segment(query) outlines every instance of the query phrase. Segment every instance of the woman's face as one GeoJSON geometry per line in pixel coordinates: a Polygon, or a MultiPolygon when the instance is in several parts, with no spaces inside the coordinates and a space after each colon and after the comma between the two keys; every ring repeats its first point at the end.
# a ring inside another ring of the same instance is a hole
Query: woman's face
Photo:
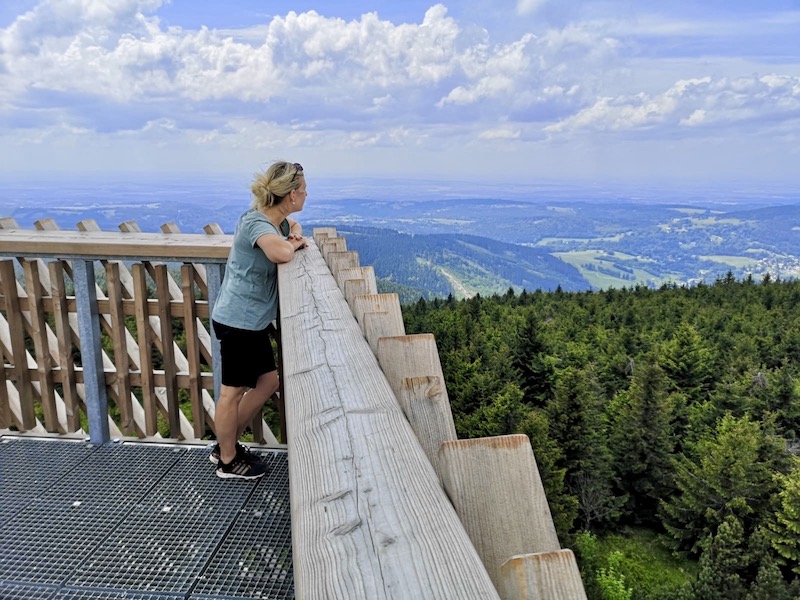
{"type": "Polygon", "coordinates": [[[297,212],[298,211],[302,210],[307,196],[306,185],[305,177],[302,177],[299,187],[292,191],[292,198],[294,202],[293,206],[297,212]]]}

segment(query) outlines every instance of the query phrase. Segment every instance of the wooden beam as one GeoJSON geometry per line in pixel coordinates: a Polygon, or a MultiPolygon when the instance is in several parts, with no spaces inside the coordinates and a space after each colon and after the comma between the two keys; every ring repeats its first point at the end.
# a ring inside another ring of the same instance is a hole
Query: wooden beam
{"type": "Polygon", "coordinates": [[[166,260],[174,262],[226,262],[233,236],[227,235],[201,236],[190,234],[119,232],[89,232],[58,230],[54,231],[42,231],[22,229],[1,229],[0,234],[0,255],[11,256],[32,255],[41,257],[68,258],[87,260],[115,259],[166,260]]]}
{"type": "Polygon", "coordinates": [[[279,268],[280,307],[292,509],[292,532],[295,587],[298,598],[333,600],[337,599],[440,598],[445,599],[500,598],[404,415],[333,278],[314,243],[279,268]]]}

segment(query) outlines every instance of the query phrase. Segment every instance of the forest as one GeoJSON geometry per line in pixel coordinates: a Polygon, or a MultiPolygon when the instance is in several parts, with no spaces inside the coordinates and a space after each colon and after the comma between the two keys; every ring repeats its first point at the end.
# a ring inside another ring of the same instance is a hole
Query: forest
{"type": "Polygon", "coordinates": [[[462,438],[525,433],[530,439],[563,547],[575,549],[590,599],[787,599],[800,597],[800,293],[800,281],[771,278],[737,280],[731,273],[711,283],[692,286],[665,285],[657,290],[642,286],[600,291],[509,292],[488,297],[422,299],[402,307],[407,333],[433,333],[436,339],[458,434],[462,438]],[[644,540],[657,559],[629,545],[644,540]]]}

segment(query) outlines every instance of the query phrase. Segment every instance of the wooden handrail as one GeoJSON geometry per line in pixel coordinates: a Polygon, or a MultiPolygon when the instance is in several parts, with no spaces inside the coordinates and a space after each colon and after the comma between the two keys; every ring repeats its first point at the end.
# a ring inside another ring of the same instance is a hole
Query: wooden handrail
{"type": "Polygon", "coordinates": [[[117,259],[160,260],[172,262],[200,261],[210,263],[225,263],[234,236],[230,235],[208,235],[173,233],[112,232],[102,231],[40,231],[24,229],[2,229],[0,233],[0,256],[18,256],[27,255],[49,258],[78,258],[86,260],[117,259]]]}
{"type": "Polygon", "coordinates": [[[280,314],[291,495],[295,589],[299,598],[314,599],[450,598],[455,600],[499,598],[497,591],[401,409],[369,345],[315,243],[309,239],[309,247],[296,253],[291,262],[279,266],[280,314]]]}

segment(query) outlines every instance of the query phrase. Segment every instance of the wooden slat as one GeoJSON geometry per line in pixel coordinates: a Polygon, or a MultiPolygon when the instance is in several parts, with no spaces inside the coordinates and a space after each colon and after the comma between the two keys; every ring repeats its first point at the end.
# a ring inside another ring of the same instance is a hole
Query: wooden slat
{"type": "Polygon", "coordinates": [[[161,327],[162,354],[164,365],[166,384],[165,388],[167,403],[167,416],[170,428],[170,435],[174,438],[181,438],[177,383],[176,379],[177,373],[175,366],[175,354],[173,346],[173,339],[172,322],[169,311],[169,293],[171,279],[168,274],[167,266],[159,263],[155,268],[155,274],[156,294],[159,306],[159,316],[161,327]]]}
{"type": "Polygon", "coordinates": [[[69,321],[69,315],[66,305],[66,291],[64,283],[64,261],[53,261],[48,264],[51,286],[51,296],[53,300],[53,311],[57,339],[62,392],[66,416],[66,429],[70,432],[74,432],[80,429],[79,398],[76,386],[72,339],[72,331],[69,321]]]}
{"type": "Polygon", "coordinates": [[[14,373],[20,398],[21,418],[21,425],[24,430],[33,429],[36,425],[33,397],[30,375],[28,370],[23,323],[17,290],[17,283],[13,260],[0,260],[0,280],[4,293],[6,314],[9,315],[8,319],[11,347],[11,357],[14,367],[14,373]]]}
{"type": "Polygon", "coordinates": [[[152,334],[149,319],[147,314],[146,305],[148,295],[145,270],[143,265],[137,263],[132,266],[131,274],[133,279],[135,291],[137,335],[140,357],[141,384],[145,417],[145,432],[148,437],[156,434],[158,430],[157,421],[158,407],[152,375],[152,358],[151,354],[152,340],[152,334]]]}
{"type": "MultiPolygon", "coordinates": [[[[109,391],[115,404],[118,404],[116,397],[115,386],[117,375],[116,367],[111,366],[103,371],[105,383],[109,386],[109,391]]],[[[150,374],[155,389],[166,387],[166,377],[163,370],[153,370],[150,374]]],[[[190,381],[188,372],[177,372],[176,379],[179,389],[189,389],[190,381]]],[[[213,375],[209,373],[200,373],[200,384],[203,390],[213,389],[213,375]]],[[[130,371],[129,376],[131,388],[141,387],[143,379],[141,371],[130,371]]],[[[84,384],[83,370],[79,367],[74,367],[74,379],[77,384],[84,384]]],[[[28,370],[32,380],[38,372],[34,360],[29,357],[28,370]]],[[[58,368],[53,370],[54,383],[61,383],[65,372],[58,368]]],[[[12,383],[17,380],[12,370],[7,377],[12,383]]],[[[134,416],[136,416],[136,408],[134,404],[134,416]]],[[[5,319],[1,319],[0,323],[5,323],[5,319]]],[[[139,417],[136,417],[138,429],[139,417]]]]}
{"type": "Polygon", "coordinates": [[[120,413],[121,428],[124,433],[131,435],[135,433],[135,428],[131,398],[130,365],[126,340],[127,327],[122,307],[123,288],[120,273],[120,265],[115,262],[107,262],[105,267],[110,309],[110,318],[112,329],[112,338],[116,371],[116,388],[120,413]]]}
{"type": "MultiPolygon", "coordinates": [[[[203,297],[207,297],[207,277],[205,265],[201,263],[193,263],[195,282],[198,286],[203,297]]],[[[162,224],[160,228],[163,233],[174,234],[182,233],[176,222],[167,222],[169,223],[162,224]]]]}
{"type": "MultiPolygon", "coordinates": [[[[184,311],[182,301],[169,301],[169,311],[172,318],[182,318],[184,311]]],[[[134,316],[136,312],[136,307],[133,299],[122,299],[122,310],[125,316],[134,316]]],[[[107,298],[97,298],[98,311],[104,318],[112,311],[107,298]]],[[[159,309],[157,300],[151,298],[147,305],[147,313],[152,317],[157,317],[159,309]]],[[[207,304],[204,302],[196,305],[197,314],[199,319],[210,317],[207,304]]],[[[43,307],[46,312],[53,312],[52,298],[45,296],[42,300],[43,307]]],[[[74,296],[67,298],[67,308],[71,313],[76,311],[76,302],[74,296]]],[[[27,297],[20,297],[19,302],[23,313],[29,311],[28,301],[27,297]]],[[[104,331],[110,332],[110,324],[106,322],[104,331]]],[[[123,287],[123,295],[127,295],[127,287],[123,287]]],[[[109,261],[101,261],[104,265],[109,261]]],[[[0,291],[0,300],[3,295],[0,291]]],[[[126,279],[123,275],[120,279],[126,279]]]]}
{"type": "Polygon", "coordinates": [[[7,386],[6,372],[5,367],[5,360],[3,356],[2,350],[0,350],[0,429],[5,428],[10,428],[13,424],[10,402],[7,386]]]}
{"type": "Polygon", "coordinates": [[[295,589],[298,598],[315,599],[379,600],[389,598],[489,599],[499,597],[409,425],[334,280],[313,243],[308,249],[279,267],[280,307],[288,439],[295,589]]]}
{"type": "Polygon", "coordinates": [[[31,337],[34,343],[34,350],[40,388],[40,398],[44,415],[46,429],[51,432],[64,432],[65,428],[59,421],[57,413],[52,371],[53,367],[47,336],[45,314],[42,303],[43,290],[40,281],[38,262],[34,261],[24,261],[23,268],[27,291],[31,325],[31,337]]]}
{"type": "Polygon", "coordinates": [[[192,420],[194,428],[194,434],[196,438],[202,438],[205,434],[205,413],[202,396],[201,377],[200,346],[197,329],[196,305],[194,291],[194,269],[191,264],[186,264],[181,267],[182,290],[184,310],[184,316],[185,336],[187,345],[186,354],[189,370],[189,392],[192,409],[192,420]]]}

